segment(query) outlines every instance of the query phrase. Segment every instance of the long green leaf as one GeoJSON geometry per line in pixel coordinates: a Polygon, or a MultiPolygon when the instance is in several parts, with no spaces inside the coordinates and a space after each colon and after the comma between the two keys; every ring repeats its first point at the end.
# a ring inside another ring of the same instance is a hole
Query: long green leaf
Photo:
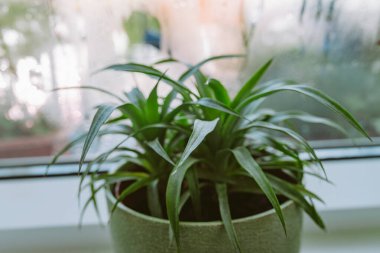
{"type": "Polygon", "coordinates": [[[143,94],[139,89],[135,87],[129,92],[125,93],[125,94],[130,102],[135,105],[135,106],[140,108],[144,108],[146,103],[146,100],[143,94]]]}
{"type": "Polygon", "coordinates": [[[47,167],[46,170],[45,174],[47,175],[51,166],[55,164],[60,157],[66,152],[76,145],[84,141],[87,135],[87,133],[81,135],[72,141],[62,148],[59,152],[55,154],[53,158],[47,167]]]}
{"type": "Polygon", "coordinates": [[[235,250],[235,252],[241,253],[243,251],[241,251],[236,232],[234,227],[232,223],[232,219],[231,217],[229,204],[228,202],[227,185],[218,183],[217,185],[216,183],[216,190],[218,197],[219,207],[220,213],[224,227],[231,242],[235,250]]]}
{"type": "Polygon", "coordinates": [[[116,107],[113,105],[102,105],[98,107],[98,110],[95,115],[93,119],[89,130],[85,140],[80,160],[79,165],[79,170],[80,172],[83,163],[90,148],[102,125],[104,124],[115,109],[116,107]]]}
{"type": "MultiPolygon", "coordinates": [[[[148,119],[148,122],[158,122],[160,118],[159,111],[158,97],[157,93],[158,83],[157,83],[152,90],[147,100],[147,102],[145,108],[145,113],[148,119]]],[[[161,79],[158,80],[158,81],[159,82],[161,79]]]]}
{"type": "Polygon", "coordinates": [[[272,62],[272,59],[271,59],[261,67],[260,68],[257,72],[252,75],[249,79],[243,86],[235,97],[232,103],[232,108],[236,108],[235,107],[239,102],[240,101],[249,95],[252,90],[257,84],[261,78],[265,73],[270,66],[272,62]]]}
{"type": "Polygon", "coordinates": [[[150,177],[148,178],[146,178],[140,179],[136,181],[123,190],[112,207],[111,210],[111,214],[113,214],[117,207],[120,202],[124,200],[127,196],[147,185],[153,181],[154,180],[156,179],[150,177]]]}
{"type": "Polygon", "coordinates": [[[201,206],[201,195],[200,191],[199,182],[197,174],[197,172],[194,168],[187,171],[186,176],[186,180],[188,184],[189,190],[191,196],[196,218],[198,220],[200,220],[202,215],[201,206]]]}
{"type": "Polygon", "coordinates": [[[118,64],[109,66],[101,70],[110,70],[121,71],[134,72],[141,73],[145,74],[154,78],[161,78],[162,76],[163,81],[170,85],[177,91],[186,99],[190,99],[190,94],[196,95],[193,92],[178,82],[172,79],[165,75],[160,71],[152,67],[144,65],[133,63],[128,63],[126,64],[118,64]]]}
{"type": "Polygon", "coordinates": [[[238,117],[242,117],[241,115],[235,112],[231,109],[225,105],[220,102],[214,100],[209,98],[202,98],[195,102],[194,103],[196,104],[219,111],[232,115],[238,117]]]}
{"type": "Polygon", "coordinates": [[[169,177],[168,184],[167,182],[166,197],[167,215],[170,222],[171,229],[174,235],[177,247],[177,251],[180,252],[179,227],[179,217],[180,195],[181,191],[182,183],[187,172],[190,167],[195,164],[198,160],[191,158],[187,158],[185,161],[177,165],[172,172],[169,177]]]}
{"type": "Polygon", "coordinates": [[[200,97],[211,97],[212,94],[207,85],[207,77],[199,70],[193,74],[196,82],[195,85],[199,93],[200,97]]]}
{"type": "Polygon", "coordinates": [[[96,195],[99,191],[103,189],[104,185],[100,185],[99,187],[95,188],[94,187],[93,183],[90,187],[90,196],[85,203],[81,209],[81,211],[79,221],[79,225],[81,228],[83,221],[84,215],[87,209],[92,202],[94,203],[94,206],[97,206],[96,201],[96,195]]]}
{"type": "Polygon", "coordinates": [[[205,138],[206,136],[214,130],[219,120],[218,118],[211,121],[209,121],[195,120],[194,125],[193,131],[187,144],[180,158],[177,166],[181,165],[199,145],[205,138]]]}
{"type": "Polygon", "coordinates": [[[174,163],[165,150],[160,143],[158,139],[155,139],[155,140],[148,142],[147,143],[150,148],[151,148],[159,155],[168,162],[174,166],[175,165],[174,163]]]}
{"type": "Polygon", "coordinates": [[[250,176],[254,179],[268,199],[272,205],[276,212],[280,220],[286,234],[286,227],[282,211],[279,202],[275,193],[268,179],[263,171],[257,162],[253,159],[252,155],[247,148],[243,147],[239,147],[232,150],[232,151],[236,160],[245,171],[249,173],[250,176]]]}
{"type": "Polygon", "coordinates": [[[350,113],[337,102],[328,96],[321,92],[313,88],[308,85],[300,84],[295,84],[291,82],[281,81],[277,81],[277,83],[272,83],[269,85],[261,87],[259,90],[250,95],[242,101],[237,104],[235,110],[239,112],[249,105],[254,101],[262,98],[267,97],[273,94],[284,91],[293,91],[307,96],[317,101],[342,116],[349,123],[363,135],[372,140],[366,132],[350,113]]]}
{"type": "Polygon", "coordinates": [[[310,217],[320,228],[325,229],[325,225],[324,225],[323,221],[315,209],[314,206],[308,203],[303,196],[299,191],[299,190],[293,188],[281,181],[277,178],[271,175],[267,175],[270,181],[274,188],[278,193],[283,195],[294,201],[301,206],[310,217]]]}
{"type": "Polygon", "coordinates": [[[139,180],[138,179],[148,178],[149,176],[150,175],[144,172],[139,172],[119,171],[115,171],[117,172],[103,174],[99,175],[96,175],[93,180],[95,181],[99,181],[103,180],[108,184],[113,183],[116,181],[139,180]]]}
{"type": "Polygon", "coordinates": [[[192,105],[191,103],[182,103],[182,104],[175,108],[164,116],[162,121],[165,122],[170,122],[178,115],[184,111],[186,107],[188,107],[192,105]]]}
{"type": "Polygon", "coordinates": [[[166,75],[166,70],[162,75],[157,81],[157,82],[152,90],[149,95],[147,101],[145,108],[145,113],[150,122],[158,122],[160,119],[159,105],[157,92],[158,86],[163,77],[166,75]]]}
{"type": "Polygon", "coordinates": [[[208,86],[210,87],[213,92],[216,99],[223,104],[227,105],[225,106],[230,106],[231,101],[227,90],[226,89],[218,80],[214,79],[210,79],[208,82],[208,86]]]}
{"type": "Polygon", "coordinates": [[[166,63],[174,63],[172,62],[176,63],[179,62],[177,63],[182,63],[180,62],[176,59],[172,58],[165,58],[167,59],[162,59],[153,63],[152,65],[158,65],[166,63]]]}
{"type": "Polygon", "coordinates": [[[254,123],[249,124],[243,128],[246,128],[244,129],[255,128],[261,128],[265,129],[279,132],[288,136],[294,139],[300,143],[304,146],[306,150],[311,156],[319,165],[323,171],[326,176],[326,173],[323,165],[316,154],[314,150],[304,138],[300,135],[291,129],[279,126],[273,124],[268,122],[256,122],[254,123]]]}
{"type": "Polygon", "coordinates": [[[284,121],[291,119],[296,119],[304,122],[325,125],[334,128],[342,133],[347,136],[348,134],[346,130],[342,127],[334,122],[330,120],[325,118],[319,117],[300,111],[287,111],[283,112],[277,113],[269,120],[273,123],[284,121]]]}
{"type": "Polygon", "coordinates": [[[66,87],[56,88],[51,91],[56,91],[72,89],[88,89],[98,91],[111,96],[115,98],[124,103],[125,101],[124,99],[113,93],[101,88],[90,86],[69,86],[71,87],[66,87]]]}
{"type": "Polygon", "coordinates": [[[322,199],[319,196],[312,192],[306,189],[303,185],[299,184],[294,184],[287,182],[287,181],[272,175],[269,175],[268,177],[270,181],[276,181],[276,183],[281,184],[285,187],[290,188],[291,188],[295,191],[297,191],[301,194],[303,195],[319,201],[322,203],[324,203],[322,199]]]}
{"type": "Polygon", "coordinates": [[[129,118],[133,123],[136,127],[142,127],[144,124],[145,126],[145,118],[142,109],[131,103],[127,103],[117,107],[118,110],[129,118]]]}
{"type": "Polygon", "coordinates": [[[157,179],[148,184],[147,189],[147,195],[148,205],[151,215],[155,217],[162,218],[163,218],[162,210],[158,185],[158,179],[157,179]]]}
{"type": "MultiPolygon", "coordinates": [[[[191,195],[190,191],[188,190],[187,190],[181,195],[180,199],[179,208],[179,213],[181,212],[184,206],[189,199],[190,199],[191,195]]],[[[198,187],[199,191],[200,190],[208,184],[204,183],[200,183],[198,187]]]]}
{"type": "Polygon", "coordinates": [[[178,93],[174,90],[172,90],[165,98],[162,105],[161,112],[161,118],[162,118],[166,115],[170,108],[171,103],[176,99],[178,93]]]}
{"type": "Polygon", "coordinates": [[[107,120],[108,121],[104,124],[113,124],[119,122],[123,120],[127,120],[128,118],[128,116],[126,115],[120,115],[120,116],[107,120]]]}
{"type": "Polygon", "coordinates": [[[166,199],[167,213],[174,236],[176,241],[177,249],[180,250],[179,233],[179,208],[181,188],[183,181],[187,171],[197,160],[189,157],[194,150],[198,147],[208,134],[214,130],[217,124],[219,119],[216,119],[212,121],[207,121],[195,120],[193,131],[186,146],[184,151],[181,156],[177,164],[170,175],[169,178],[166,191],[166,199]]]}
{"type": "Polygon", "coordinates": [[[230,55],[226,55],[214,56],[206,59],[202,61],[190,68],[180,76],[179,80],[180,82],[184,82],[186,80],[199,70],[203,65],[211,61],[223,59],[234,58],[245,57],[245,55],[239,54],[232,54],[230,55]]]}
{"type": "Polygon", "coordinates": [[[295,88],[294,91],[296,91],[306,95],[313,98],[331,109],[339,114],[345,119],[364,136],[371,140],[370,136],[367,133],[363,128],[351,114],[342,106],[336,101],[320,91],[317,90],[311,87],[307,87],[303,88],[295,88]]]}

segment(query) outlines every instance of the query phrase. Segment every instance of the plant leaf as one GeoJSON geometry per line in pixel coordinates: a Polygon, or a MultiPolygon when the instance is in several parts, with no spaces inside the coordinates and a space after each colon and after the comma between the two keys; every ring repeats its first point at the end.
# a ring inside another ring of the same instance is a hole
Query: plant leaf
{"type": "Polygon", "coordinates": [[[320,91],[317,90],[311,87],[305,87],[303,88],[295,88],[294,91],[296,91],[306,95],[313,98],[331,109],[339,114],[345,119],[359,132],[370,140],[372,139],[352,115],[342,106],[336,101],[320,91]]]}
{"type": "Polygon", "coordinates": [[[55,164],[59,158],[60,157],[66,152],[76,145],[80,143],[86,139],[87,133],[81,135],[69,143],[65,146],[58,152],[55,154],[53,158],[49,164],[46,168],[46,172],[44,173],[47,175],[51,166],[55,164]]]}
{"type": "Polygon", "coordinates": [[[243,128],[246,128],[244,129],[251,128],[261,128],[276,131],[284,134],[289,136],[294,139],[300,143],[304,146],[306,150],[311,156],[319,165],[323,171],[326,177],[326,173],[323,165],[316,154],[314,150],[303,137],[294,131],[288,128],[278,126],[271,123],[265,122],[256,122],[254,123],[249,124],[243,128]]]}
{"type": "Polygon", "coordinates": [[[187,144],[185,148],[177,165],[178,166],[180,166],[190,155],[199,145],[204,139],[208,134],[214,130],[219,120],[217,117],[216,119],[215,119],[211,121],[204,121],[196,119],[194,123],[194,126],[193,131],[187,144]]]}
{"type": "Polygon", "coordinates": [[[142,127],[144,124],[145,126],[145,119],[143,115],[143,112],[135,105],[131,103],[127,103],[117,107],[118,110],[125,115],[126,114],[127,116],[132,122],[136,127],[142,127]]]}
{"type": "Polygon", "coordinates": [[[300,111],[286,111],[284,112],[277,113],[269,120],[273,123],[275,123],[288,120],[289,119],[295,119],[303,121],[308,123],[321,124],[334,128],[342,133],[347,136],[348,136],[348,134],[346,130],[342,127],[334,122],[330,120],[325,118],[319,117],[300,111]]]}
{"type": "Polygon", "coordinates": [[[265,73],[272,63],[272,59],[270,60],[262,66],[260,68],[257,72],[255,72],[243,86],[235,97],[232,103],[232,108],[236,108],[234,107],[242,100],[249,95],[252,90],[257,84],[261,78],[265,73]]]}
{"type": "Polygon", "coordinates": [[[202,106],[205,107],[220,111],[240,118],[243,117],[229,108],[225,105],[219,102],[209,98],[202,98],[195,102],[194,103],[202,106]]]}
{"type": "Polygon", "coordinates": [[[164,58],[166,59],[162,59],[153,63],[152,65],[158,65],[166,63],[174,63],[172,62],[178,63],[182,63],[177,60],[178,59],[172,58],[164,58]]]}
{"type": "Polygon", "coordinates": [[[211,93],[208,86],[206,85],[207,81],[207,79],[205,75],[200,71],[198,70],[193,74],[196,81],[196,87],[200,95],[200,97],[211,97],[211,93]]]}
{"type": "Polygon", "coordinates": [[[241,251],[236,232],[232,223],[232,217],[231,219],[230,209],[228,201],[227,186],[226,184],[217,183],[215,186],[216,186],[216,190],[218,198],[220,214],[226,231],[230,241],[232,244],[236,252],[240,253],[243,251],[241,251]]]}
{"type": "Polygon", "coordinates": [[[117,64],[109,66],[101,70],[110,70],[121,71],[134,72],[141,73],[145,74],[154,78],[158,78],[162,77],[163,81],[170,85],[177,91],[186,99],[190,99],[189,95],[191,94],[196,95],[190,90],[181,84],[165,75],[160,71],[152,67],[144,65],[133,63],[129,63],[125,64],[117,64]]]}
{"type": "Polygon", "coordinates": [[[157,179],[148,184],[147,189],[147,195],[148,205],[150,212],[153,217],[163,218],[162,209],[161,205],[159,192],[158,185],[158,179],[157,179]]]}
{"type": "Polygon", "coordinates": [[[126,115],[120,115],[120,116],[107,120],[108,121],[104,124],[112,124],[123,120],[127,120],[128,118],[128,116],[126,115]]]}
{"type": "Polygon", "coordinates": [[[198,161],[198,160],[191,158],[187,158],[185,161],[177,165],[173,170],[169,177],[167,185],[166,194],[166,201],[167,213],[170,223],[170,225],[174,235],[177,247],[178,252],[180,248],[179,231],[179,216],[180,196],[182,184],[186,173],[190,167],[198,161]]]}
{"type": "Polygon", "coordinates": [[[115,171],[115,172],[108,174],[109,173],[98,175],[95,176],[93,180],[96,181],[104,180],[106,184],[114,183],[116,181],[120,181],[135,180],[149,177],[149,174],[148,174],[144,172],[139,172],[119,171],[115,171]]]}
{"type": "Polygon", "coordinates": [[[205,64],[211,61],[222,59],[234,58],[245,57],[245,55],[239,54],[232,54],[230,55],[226,55],[214,56],[206,59],[202,61],[190,68],[180,76],[179,80],[180,82],[184,82],[186,80],[195,73],[205,64]]]}
{"type": "Polygon", "coordinates": [[[123,200],[129,195],[147,185],[152,182],[155,178],[150,177],[148,178],[143,178],[136,181],[123,190],[119,197],[118,197],[116,201],[112,207],[111,211],[111,215],[113,214],[117,207],[119,203],[123,200]]]}
{"type": "Polygon", "coordinates": [[[79,165],[79,172],[81,169],[82,165],[91,146],[101,127],[107,120],[114,110],[115,110],[116,106],[112,105],[100,105],[93,119],[89,130],[85,140],[80,160],[79,165]]]}
{"type": "Polygon", "coordinates": [[[282,211],[278,200],[276,196],[268,179],[263,171],[257,162],[253,159],[252,155],[247,148],[243,147],[239,147],[232,150],[236,160],[240,165],[256,182],[260,188],[266,196],[272,205],[276,212],[280,220],[286,234],[286,227],[282,211]]]}
{"type": "Polygon", "coordinates": [[[143,94],[139,89],[135,87],[129,92],[125,93],[125,94],[130,102],[135,105],[135,106],[140,108],[144,108],[146,103],[146,100],[143,94]]]}
{"type": "Polygon", "coordinates": [[[176,97],[177,96],[177,92],[174,90],[172,90],[165,98],[163,102],[162,108],[161,111],[161,118],[162,118],[166,115],[170,108],[170,106],[172,102],[176,97]]]}
{"type": "Polygon", "coordinates": [[[115,98],[124,103],[125,101],[124,99],[115,94],[104,89],[92,86],[72,86],[68,87],[62,87],[53,89],[52,91],[56,91],[72,89],[88,89],[98,91],[111,96],[115,98]]]}
{"type": "Polygon", "coordinates": [[[184,151],[181,156],[177,164],[171,173],[168,180],[166,192],[166,199],[167,213],[174,236],[176,241],[177,249],[180,250],[179,233],[179,209],[181,188],[185,175],[187,171],[197,160],[189,157],[193,151],[194,151],[210,132],[212,132],[215,128],[219,119],[216,119],[212,121],[207,121],[195,120],[193,131],[186,146],[184,151]]]}
{"type": "Polygon", "coordinates": [[[160,143],[158,139],[155,139],[155,140],[147,142],[146,142],[150,148],[151,148],[159,155],[168,162],[174,166],[175,166],[174,162],[171,159],[165,150],[160,143]]]}
{"type": "Polygon", "coordinates": [[[283,81],[277,81],[277,83],[272,82],[268,85],[262,87],[258,90],[246,98],[242,101],[238,101],[236,108],[232,106],[238,113],[247,106],[249,106],[252,102],[261,98],[269,96],[278,92],[287,91],[292,91],[300,93],[309,97],[324,105],[341,116],[359,132],[370,140],[372,139],[369,136],[361,126],[349,112],[342,106],[337,102],[328,96],[321,92],[313,88],[308,85],[300,84],[295,84],[291,82],[283,81]]]}
{"type": "Polygon", "coordinates": [[[211,88],[216,99],[217,100],[223,104],[224,104],[227,106],[229,106],[231,102],[228,92],[225,88],[218,80],[214,79],[210,79],[208,82],[208,86],[211,88]]]}
{"type": "Polygon", "coordinates": [[[195,213],[196,220],[200,220],[202,215],[201,208],[201,200],[199,183],[197,173],[197,172],[194,168],[187,171],[186,176],[186,180],[188,184],[189,190],[191,197],[195,213]]]}
{"type": "Polygon", "coordinates": [[[267,175],[270,181],[274,188],[278,193],[283,195],[294,201],[301,206],[310,217],[320,228],[325,229],[325,225],[324,225],[323,221],[315,209],[313,205],[309,204],[304,198],[302,194],[296,189],[293,188],[279,180],[275,177],[271,175],[267,175]]]}
{"type": "Polygon", "coordinates": [[[83,221],[84,215],[87,209],[91,203],[92,202],[94,203],[94,207],[96,206],[97,209],[96,198],[97,191],[98,193],[102,188],[103,190],[104,185],[100,185],[100,186],[96,188],[95,189],[93,184],[91,181],[90,192],[90,196],[85,203],[81,209],[81,211],[79,221],[79,225],[81,228],[83,221]]]}
{"type": "Polygon", "coordinates": [[[158,83],[161,79],[159,79],[157,83],[153,89],[152,90],[147,100],[147,102],[145,108],[146,108],[145,112],[149,122],[158,122],[160,118],[159,111],[158,97],[157,93],[158,83]]]}

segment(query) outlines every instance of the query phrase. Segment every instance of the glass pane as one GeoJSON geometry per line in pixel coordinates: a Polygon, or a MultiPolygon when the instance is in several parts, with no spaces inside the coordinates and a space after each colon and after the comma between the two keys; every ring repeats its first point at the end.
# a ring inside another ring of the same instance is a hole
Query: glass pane
{"type": "MultiPolygon", "coordinates": [[[[282,78],[308,83],[322,90],[337,100],[352,112],[372,137],[380,137],[380,6],[380,0],[348,0],[344,1],[328,0],[318,0],[314,1],[300,0],[285,1],[266,0],[264,1],[251,1],[251,11],[248,15],[251,19],[250,24],[249,63],[247,68],[251,70],[273,57],[274,62],[265,79],[282,78]]],[[[301,108],[321,116],[328,117],[338,122],[343,122],[335,113],[325,109],[309,99],[290,94],[285,95],[281,94],[269,100],[266,105],[279,109],[296,109],[301,108]]],[[[342,139],[347,138],[333,130],[317,125],[303,125],[300,129],[307,138],[313,140],[342,139]]],[[[353,129],[347,126],[353,136],[358,136],[353,129]]],[[[330,142],[336,144],[345,143],[341,141],[330,142]]]]}
{"type": "MultiPolygon", "coordinates": [[[[206,1],[186,0],[127,1],[119,0],[90,2],[85,0],[66,1],[62,0],[4,0],[0,4],[0,158],[35,156],[48,156],[54,153],[67,142],[84,133],[94,112],[94,106],[104,102],[112,102],[112,97],[89,90],[77,90],[69,89],[57,92],[50,92],[56,88],[65,88],[75,86],[95,86],[120,94],[138,85],[148,92],[152,81],[140,76],[111,72],[92,74],[103,67],[118,62],[134,61],[148,63],[171,56],[193,63],[214,55],[248,52],[248,61],[242,77],[237,78],[242,62],[238,60],[222,61],[206,65],[203,70],[227,83],[232,91],[254,70],[270,58],[275,57],[275,62],[264,79],[286,78],[315,85],[348,107],[373,137],[380,136],[380,112],[378,108],[380,93],[380,2],[376,0],[291,0],[287,1],[265,0],[244,0],[237,1],[215,0],[206,1]]],[[[302,109],[340,121],[335,115],[307,99],[289,94],[278,99],[274,96],[266,105],[281,109],[302,109]]],[[[311,140],[348,140],[345,136],[317,125],[308,125],[299,129],[311,140]]],[[[163,70],[169,69],[169,74],[176,76],[181,69],[177,66],[162,66],[163,70]]],[[[100,142],[93,150],[106,149],[114,140],[100,142]]],[[[78,154],[79,147],[67,154],[78,154]]],[[[160,92],[165,93],[165,87],[160,92]]]]}
{"type": "MultiPolygon", "coordinates": [[[[128,13],[129,5],[121,1],[103,1],[90,5],[88,1],[38,0],[8,0],[0,2],[0,154],[0,158],[39,156],[48,156],[53,154],[69,141],[82,134],[88,127],[88,119],[94,111],[92,107],[100,103],[110,101],[110,97],[98,94],[92,91],[84,91],[76,89],[70,89],[52,92],[55,88],[65,88],[75,86],[88,86],[103,87],[110,91],[119,91],[125,89],[125,84],[131,81],[130,77],[113,75],[108,73],[91,76],[93,72],[109,64],[124,60],[127,48],[127,39],[123,26],[124,13],[128,13]]],[[[75,150],[68,154],[78,154],[75,150]]],[[[144,55],[149,56],[149,49],[144,55]]]]}

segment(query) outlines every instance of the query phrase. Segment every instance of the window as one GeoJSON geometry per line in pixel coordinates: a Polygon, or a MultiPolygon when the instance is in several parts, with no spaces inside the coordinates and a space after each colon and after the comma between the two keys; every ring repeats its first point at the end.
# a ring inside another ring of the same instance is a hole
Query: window
{"type": "MultiPolygon", "coordinates": [[[[361,123],[371,136],[376,138],[380,136],[380,112],[379,108],[380,96],[380,2],[375,0],[360,1],[356,0],[342,1],[331,0],[305,1],[288,1],[284,2],[268,0],[264,1],[250,1],[253,3],[250,23],[249,58],[248,69],[255,68],[268,59],[274,56],[274,63],[267,76],[268,79],[283,78],[309,83],[324,91],[348,108],[361,123]]],[[[275,95],[267,105],[280,109],[296,109],[300,107],[318,115],[330,118],[341,123],[339,116],[325,109],[308,99],[300,99],[289,94],[285,99],[278,100],[275,95]]],[[[309,140],[334,140],[327,142],[319,142],[319,145],[350,145],[355,144],[340,133],[318,125],[303,125],[300,129],[309,140]]],[[[356,136],[353,129],[347,126],[352,136],[356,136]]],[[[356,144],[364,144],[369,142],[357,140],[356,144]]]]}
{"type": "MultiPolygon", "coordinates": [[[[143,1],[138,2],[104,1],[94,4],[81,1],[36,0],[18,0],[0,2],[0,122],[0,158],[40,157],[52,155],[66,143],[85,132],[94,106],[113,99],[91,90],[65,89],[55,93],[50,90],[75,86],[87,86],[102,87],[114,92],[129,90],[135,85],[146,85],[147,80],[140,80],[138,75],[134,75],[107,72],[92,74],[108,64],[130,60],[147,63],[170,56],[192,63],[213,55],[248,52],[248,60],[244,65],[240,60],[223,61],[205,66],[205,71],[216,75],[229,84],[231,90],[251,72],[271,57],[276,60],[264,79],[286,78],[315,85],[339,101],[353,112],[375,140],[380,136],[380,110],[377,109],[380,95],[380,2],[376,0],[351,0],[347,1],[327,0],[310,1],[306,0],[293,0],[284,2],[271,0],[245,1],[203,1],[201,8],[193,1],[158,1],[148,4],[143,1]],[[243,76],[237,76],[243,66],[243,76]]],[[[369,143],[364,140],[351,141],[341,134],[318,125],[304,125],[300,129],[308,139],[316,141],[315,145],[323,147],[369,143]]],[[[279,101],[274,95],[266,105],[275,108],[297,109],[301,104],[311,112],[340,121],[334,114],[307,99],[295,100],[290,93],[288,99],[279,101]]],[[[75,159],[76,149],[67,154],[70,159],[75,159]]],[[[102,141],[97,148],[105,148],[108,142],[102,141]]],[[[176,67],[171,67],[169,74],[175,75],[176,67]]]]}
{"type": "MultiPolygon", "coordinates": [[[[119,76],[114,76],[108,73],[101,74],[91,77],[91,73],[106,65],[119,61],[124,61],[127,42],[127,38],[123,26],[123,16],[128,14],[130,6],[126,3],[124,8],[120,8],[120,1],[109,1],[87,6],[83,1],[15,0],[17,1],[1,1],[0,6],[0,114],[0,158],[25,157],[35,156],[39,157],[52,155],[66,143],[84,132],[88,126],[87,118],[91,108],[101,102],[110,99],[91,91],[84,91],[76,89],[69,89],[57,92],[51,92],[57,88],[65,88],[75,86],[101,86],[111,90],[118,90],[129,89],[124,85],[130,82],[131,77],[119,76]]],[[[139,57],[147,57],[146,53],[139,57]]],[[[76,154],[75,150],[68,154],[76,154]]]]}

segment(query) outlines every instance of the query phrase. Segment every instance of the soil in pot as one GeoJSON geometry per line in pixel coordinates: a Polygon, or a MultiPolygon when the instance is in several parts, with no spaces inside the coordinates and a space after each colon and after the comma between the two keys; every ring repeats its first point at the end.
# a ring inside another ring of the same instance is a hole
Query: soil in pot
{"type": "MultiPolygon", "coordinates": [[[[229,193],[229,200],[232,218],[235,219],[246,217],[264,212],[273,208],[272,206],[266,197],[262,194],[242,193],[229,193]]],[[[221,220],[216,192],[213,187],[203,187],[201,190],[201,199],[202,215],[201,220],[197,220],[194,214],[194,210],[191,203],[189,199],[181,211],[180,216],[180,221],[214,221],[221,220]]],[[[136,211],[147,215],[151,215],[147,203],[147,192],[145,188],[143,188],[130,195],[122,201],[123,204],[136,211]]],[[[117,197],[125,188],[129,186],[130,182],[123,182],[113,187],[113,194],[117,197]]],[[[163,214],[166,215],[164,196],[165,191],[164,187],[160,187],[160,197],[163,214]]],[[[282,196],[277,196],[281,205],[283,203],[289,199],[282,196]]],[[[166,216],[163,218],[167,219],[166,216]]]]}

